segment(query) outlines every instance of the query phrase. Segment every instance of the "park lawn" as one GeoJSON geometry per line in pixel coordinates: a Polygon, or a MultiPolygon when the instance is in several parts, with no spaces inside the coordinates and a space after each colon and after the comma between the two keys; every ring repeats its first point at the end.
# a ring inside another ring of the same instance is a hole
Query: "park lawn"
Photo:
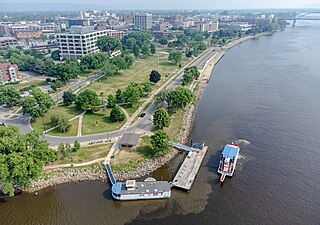
{"type": "Polygon", "coordinates": [[[170,112],[170,116],[171,120],[170,126],[166,128],[164,128],[164,131],[168,134],[170,138],[175,138],[177,137],[179,133],[181,128],[182,128],[184,115],[185,113],[184,109],[177,109],[173,112],[170,112]]]}
{"type": "MultiPolygon", "coordinates": [[[[158,84],[154,85],[153,88],[154,90],[158,88],[173,74],[179,70],[179,67],[168,60],[168,54],[156,53],[155,55],[149,56],[146,58],[140,58],[136,59],[132,67],[126,70],[120,71],[120,74],[113,76],[109,77],[105,77],[91,84],[82,90],[89,89],[95,91],[100,97],[106,99],[109,94],[113,94],[119,89],[123,90],[131,83],[140,83],[149,82],[149,76],[152,70],[158,70],[162,77],[158,84]],[[159,69],[158,66],[158,54],[159,56],[159,69]]],[[[184,65],[192,59],[184,57],[182,61],[182,65],[184,65]]]]}
{"type": "Polygon", "coordinates": [[[49,135],[56,136],[77,136],[78,134],[78,125],[79,119],[77,119],[79,118],[75,119],[71,121],[70,122],[71,126],[69,130],[64,133],[61,133],[57,128],[48,132],[47,134],[49,135]]]}
{"type": "Polygon", "coordinates": [[[106,157],[113,144],[114,143],[107,143],[109,144],[94,145],[96,146],[80,147],[80,148],[77,152],[73,152],[68,155],[65,159],[61,160],[60,160],[58,164],[78,163],[81,163],[91,161],[99,158],[103,158],[106,157]]]}
{"type": "Polygon", "coordinates": [[[119,129],[124,125],[125,121],[119,123],[111,121],[110,117],[109,117],[111,109],[106,109],[108,110],[101,110],[97,112],[91,113],[86,113],[83,118],[82,131],[82,135],[85,135],[94,134],[107,132],[117,130],[119,129]]]}
{"type": "Polygon", "coordinates": [[[129,116],[132,116],[136,111],[143,103],[145,101],[140,101],[137,103],[132,105],[132,108],[131,105],[127,104],[128,105],[121,105],[122,108],[126,110],[129,116]]]}
{"type": "Polygon", "coordinates": [[[32,85],[35,85],[37,87],[49,85],[46,82],[41,80],[31,79],[31,80],[24,82],[22,82],[18,84],[10,84],[6,86],[11,87],[18,91],[21,91],[19,90],[29,87],[27,88],[31,88],[32,85]]]}
{"type": "Polygon", "coordinates": [[[83,112],[82,110],[78,110],[74,105],[72,105],[67,107],[65,106],[58,106],[51,109],[47,112],[43,118],[41,117],[37,118],[36,120],[31,122],[31,126],[32,126],[34,130],[37,130],[42,132],[44,128],[43,125],[43,121],[46,130],[52,127],[53,127],[50,119],[53,115],[58,115],[66,117],[68,119],[70,119],[76,116],[77,116],[83,112]]]}

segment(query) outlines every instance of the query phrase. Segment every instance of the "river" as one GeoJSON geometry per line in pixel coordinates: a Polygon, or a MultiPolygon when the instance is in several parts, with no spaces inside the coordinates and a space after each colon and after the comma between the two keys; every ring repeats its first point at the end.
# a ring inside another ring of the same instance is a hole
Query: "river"
{"type": "MultiPolygon", "coordinates": [[[[245,42],[228,51],[215,68],[210,81],[199,103],[193,129],[190,137],[196,140],[205,140],[209,150],[190,194],[174,190],[172,199],[167,200],[124,202],[111,201],[110,185],[99,181],[62,185],[45,189],[39,192],[38,197],[31,194],[22,194],[12,198],[0,196],[0,225],[7,225],[51,225],[55,224],[60,225],[119,225],[123,224],[142,225],[182,224],[186,225],[203,224],[280,224],[284,225],[305,224],[320,224],[320,68],[320,23],[298,22],[296,28],[288,27],[285,31],[245,42]],[[227,178],[221,188],[216,171],[222,149],[225,144],[235,140],[240,144],[241,150],[235,176],[231,179],[227,178]]],[[[158,179],[171,179],[171,173],[181,161],[181,155],[152,174],[158,179]]]]}

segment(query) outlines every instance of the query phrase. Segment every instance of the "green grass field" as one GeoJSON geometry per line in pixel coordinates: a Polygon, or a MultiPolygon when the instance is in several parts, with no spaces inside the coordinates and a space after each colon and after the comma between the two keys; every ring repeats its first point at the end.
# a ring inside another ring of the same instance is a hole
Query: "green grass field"
{"type": "Polygon", "coordinates": [[[71,121],[70,122],[71,126],[69,130],[64,133],[62,133],[57,129],[53,129],[55,130],[50,131],[47,133],[48,135],[57,136],[77,136],[78,132],[78,125],[79,119],[77,119],[79,118],[75,119],[71,121]]]}
{"type": "Polygon", "coordinates": [[[111,110],[109,109],[107,110],[101,110],[97,112],[93,113],[86,113],[83,118],[82,133],[82,135],[85,135],[94,134],[112,131],[117,130],[121,128],[125,122],[124,120],[122,123],[115,123],[111,121],[109,116],[111,110]]]}
{"type": "MultiPolygon", "coordinates": [[[[109,94],[114,94],[119,89],[124,90],[128,84],[133,83],[138,83],[149,82],[149,76],[152,70],[157,70],[162,76],[162,78],[157,85],[153,86],[155,90],[160,86],[172,75],[179,70],[178,66],[168,61],[168,54],[157,53],[156,55],[153,55],[146,58],[142,58],[136,59],[132,67],[126,70],[119,72],[121,74],[110,77],[105,77],[100,80],[95,82],[91,84],[82,90],[89,89],[95,91],[102,98],[106,99],[109,94]],[[158,54],[159,56],[159,68],[158,65],[158,54]]],[[[182,63],[184,65],[191,60],[185,57],[184,56],[182,63]]]]}
{"type": "MultiPolygon", "coordinates": [[[[42,117],[38,118],[34,121],[31,122],[31,124],[33,128],[34,129],[42,132],[44,128],[45,127],[46,130],[52,127],[53,127],[51,123],[50,118],[54,115],[60,115],[65,117],[68,119],[70,119],[82,113],[84,111],[76,109],[76,107],[72,105],[67,107],[63,106],[55,107],[51,109],[47,112],[43,118],[42,117]],[[43,121],[44,123],[44,127],[43,126],[43,121]]],[[[65,135],[64,135],[62,136],[67,136],[65,135]]]]}

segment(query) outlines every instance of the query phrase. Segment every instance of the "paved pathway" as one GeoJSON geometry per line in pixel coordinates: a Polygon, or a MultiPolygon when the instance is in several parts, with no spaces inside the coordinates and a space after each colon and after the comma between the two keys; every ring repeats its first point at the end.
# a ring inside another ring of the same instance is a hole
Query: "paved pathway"
{"type": "Polygon", "coordinates": [[[85,115],[86,111],[85,111],[79,115],[78,128],[78,136],[77,134],[78,137],[82,136],[82,131],[83,117],[85,115]]]}

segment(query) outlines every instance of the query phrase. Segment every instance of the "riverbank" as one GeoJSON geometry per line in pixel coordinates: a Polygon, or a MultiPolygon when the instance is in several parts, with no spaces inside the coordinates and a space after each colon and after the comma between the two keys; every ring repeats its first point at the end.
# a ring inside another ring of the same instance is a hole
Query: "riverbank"
{"type": "MultiPolygon", "coordinates": [[[[196,97],[193,103],[186,108],[183,113],[184,113],[182,125],[180,131],[175,139],[181,143],[187,143],[189,134],[192,129],[195,113],[197,108],[197,104],[203,93],[210,78],[215,65],[219,62],[226,52],[233,47],[248,40],[262,36],[267,35],[266,33],[254,36],[249,36],[238,39],[231,42],[219,49],[213,57],[209,59],[205,66],[201,71],[201,75],[196,85],[195,84],[192,88],[196,97]]],[[[24,191],[29,192],[33,192],[47,187],[65,183],[78,182],[82,181],[97,180],[106,181],[106,177],[104,169],[100,164],[93,165],[95,166],[76,168],[67,168],[51,171],[46,171],[42,177],[37,181],[33,181],[30,188],[24,191]]],[[[171,160],[178,152],[177,150],[173,150],[165,156],[154,159],[149,159],[145,160],[138,166],[136,170],[129,173],[114,173],[116,179],[119,180],[133,179],[145,176],[156,170],[171,160]]]]}

